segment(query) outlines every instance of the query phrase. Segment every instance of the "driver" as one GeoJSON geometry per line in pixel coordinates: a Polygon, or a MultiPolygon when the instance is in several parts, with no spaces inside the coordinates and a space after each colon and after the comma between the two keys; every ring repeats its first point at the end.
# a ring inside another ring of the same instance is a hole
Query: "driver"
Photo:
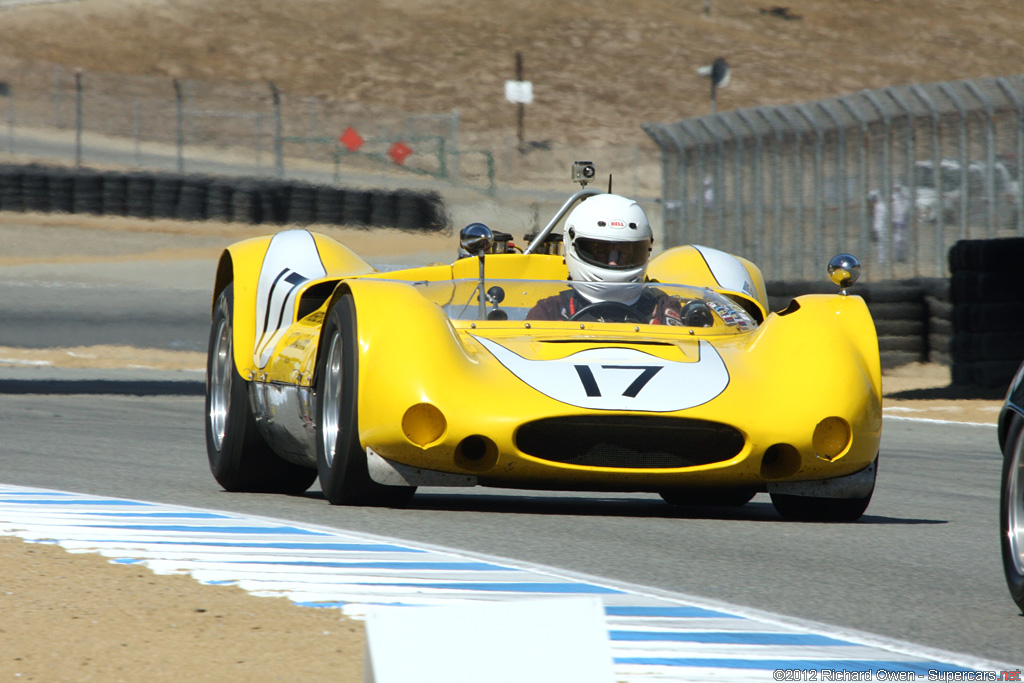
{"type": "Polygon", "coordinates": [[[615,194],[603,194],[588,197],[567,216],[565,234],[566,240],[565,259],[572,288],[558,294],[541,300],[527,313],[526,320],[594,320],[608,322],[642,322],[648,324],[684,325],[684,317],[678,300],[655,289],[644,286],[645,273],[653,242],[652,229],[643,209],[633,200],[615,194]]]}

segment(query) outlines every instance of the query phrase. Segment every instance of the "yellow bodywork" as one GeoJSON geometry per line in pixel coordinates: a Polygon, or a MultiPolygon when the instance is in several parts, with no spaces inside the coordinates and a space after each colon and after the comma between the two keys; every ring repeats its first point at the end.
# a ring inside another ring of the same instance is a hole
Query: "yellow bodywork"
{"type": "MultiPolygon", "coordinates": [[[[425,299],[412,283],[477,278],[478,259],[379,274],[347,248],[322,235],[313,235],[328,277],[303,283],[299,297],[317,291],[319,305],[292,320],[263,369],[253,362],[256,284],[269,237],[233,244],[222,257],[215,297],[230,282],[234,283],[234,356],[240,376],[257,381],[313,387],[322,324],[336,296],[351,296],[356,310],[358,347],[358,425],[361,444],[387,459],[426,470],[473,475],[483,484],[530,488],[639,491],[698,485],[763,485],[770,481],[810,481],[850,475],[870,465],[878,452],[882,425],[880,365],[875,328],[863,299],[857,296],[808,295],[782,314],[769,313],[763,279],[755,265],[741,259],[754,291],[723,290],[694,250],[684,247],[667,251],[650,263],[650,278],[706,286],[753,302],[765,318],[755,330],[743,333],[624,323],[601,323],[450,320],[441,307],[425,299]],[[725,461],[674,469],[599,467],[553,462],[523,453],[516,445],[517,430],[527,423],[554,417],[626,414],[577,407],[545,395],[510,372],[479,340],[490,340],[532,361],[556,360],[586,349],[608,346],[636,349],[666,361],[693,362],[702,339],[712,344],[728,370],[728,384],[713,400],[659,417],[703,420],[735,427],[744,436],[742,451],[725,461]]],[[[485,258],[487,278],[565,280],[567,272],[560,256],[496,255],[485,258]]],[[[513,290],[506,303],[516,304],[513,290]]]]}
{"type": "Polygon", "coordinates": [[[722,293],[745,298],[755,303],[760,310],[762,320],[769,308],[766,288],[760,269],[750,261],[738,256],[732,256],[742,269],[749,291],[745,291],[740,287],[728,287],[718,281],[705,258],[696,247],[687,245],[667,250],[652,258],[647,269],[647,278],[657,282],[684,282],[690,285],[710,288],[722,293]],[[686,280],[677,280],[683,276],[686,280]]]}

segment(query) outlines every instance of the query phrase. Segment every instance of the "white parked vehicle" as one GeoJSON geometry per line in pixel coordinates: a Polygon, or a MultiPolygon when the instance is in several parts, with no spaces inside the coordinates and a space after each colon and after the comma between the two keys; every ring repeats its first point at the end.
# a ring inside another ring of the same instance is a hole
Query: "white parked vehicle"
{"type": "MultiPolygon", "coordinates": [[[[959,161],[944,158],[940,163],[939,173],[935,173],[933,161],[922,160],[915,163],[914,173],[915,197],[915,207],[919,221],[936,222],[941,211],[944,222],[957,221],[961,210],[961,203],[966,200],[969,220],[984,220],[990,197],[987,190],[987,177],[988,165],[981,161],[971,161],[968,166],[965,181],[959,161]]],[[[1020,190],[1015,167],[999,159],[992,167],[993,196],[997,225],[1008,226],[1016,223],[1020,190]]]]}
{"type": "Polygon", "coordinates": [[[959,163],[945,159],[940,162],[939,173],[935,171],[933,162],[925,160],[916,162],[914,169],[915,207],[919,221],[936,222],[941,211],[945,221],[951,221],[954,216],[952,208],[959,199],[961,180],[959,163]]]}

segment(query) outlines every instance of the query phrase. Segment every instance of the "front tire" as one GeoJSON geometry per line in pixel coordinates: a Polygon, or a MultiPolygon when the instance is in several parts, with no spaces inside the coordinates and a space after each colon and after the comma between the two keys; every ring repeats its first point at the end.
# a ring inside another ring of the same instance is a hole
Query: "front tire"
{"type": "Polygon", "coordinates": [[[402,506],[408,502],[416,491],[415,487],[385,486],[372,480],[368,471],[366,452],[359,439],[358,420],[358,363],[355,307],[351,297],[346,295],[338,299],[324,323],[321,351],[316,370],[317,421],[316,440],[318,471],[323,494],[332,505],[402,506]]]}
{"type": "Polygon", "coordinates": [[[315,470],[285,461],[275,454],[259,434],[255,419],[249,406],[248,383],[236,371],[233,349],[233,285],[229,284],[220,295],[214,310],[209,339],[205,406],[206,440],[209,463],[214,479],[229,492],[266,492],[299,494],[307,490],[317,476],[315,470]]]}
{"type": "Polygon", "coordinates": [[[821,522],[854,522],[862,517],[870,503],[877,478],[878,457],[876,457],[870,491],[865,496],[857,498],[832,498],[770,493],[773,505],[778,513],[785,519],[792,521],[821,522]]]}
{"type": "Polygon", "coordinates": [[[1012,597],[1020,610],[1024,613],[1024,418],[1016,416],[1011,427],[1008,437],[1005,442],[1000,501],[1000,517],[1001,547],[1005,578],[1012,597]]]}

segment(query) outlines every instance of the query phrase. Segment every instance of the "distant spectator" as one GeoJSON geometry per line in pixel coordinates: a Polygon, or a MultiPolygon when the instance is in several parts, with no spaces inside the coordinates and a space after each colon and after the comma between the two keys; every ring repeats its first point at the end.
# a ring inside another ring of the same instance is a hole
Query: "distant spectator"
{"type": "Polygon", "coordinates": [[[892,246],[894,259],[898,262],[904,262],[908,259],[907,226],[907,219],[910,208],[910,199],[908,191],[901,185],[895,185],[892,194],[891,234],[890,228],[889,203],[883,200],[880,191],[874,190],[867,195],[872,208],[872,226],[871,239],[876,245],[876,253],[877,263],[883,264],[888,261],[888,249],[892,246]]]}
{"type": "Polygon", "coordinates": [[[893,192],[893,213],[892,217],[894,258],[898,262],[904,262],[908,259],[907,228],[907,219],[910,208],[910,197],[906,188],[901,185],[896,185],[893,192]]]}
{"type": "Polygon", "coordinates": [[[879,264],[885,263],[887,259],[888,235],[888,207],[886,202],[882,200],[880,192],[872,189],[868,196],[872,209],[872,225],[871,240],[876,244],[876,259],[879,264]]]}

